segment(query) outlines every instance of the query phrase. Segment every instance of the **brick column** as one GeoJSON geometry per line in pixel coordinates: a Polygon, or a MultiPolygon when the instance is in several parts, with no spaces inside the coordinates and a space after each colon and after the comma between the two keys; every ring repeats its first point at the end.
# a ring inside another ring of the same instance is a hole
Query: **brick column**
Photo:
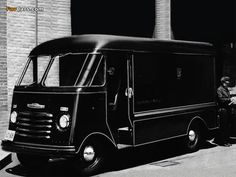
{"type": "Polygon", "coordinates": [[[8,103],[7,84],[7,15],[6,8],[7,0],[0,0],[0,139],[2,139],[8,125],[8,118],[7,107],[8,103]]]}
{"type": "Polygon", "coordinates": [[[6,50],[7,46],[7,25],[6,21],[7,17],[6,7],[7,1],[5,0],[1,0],[0,3],[0,111],[6,111],[7,109],[7,54],[6,50]]]}
{"type": "Polygon", "coordinates": [[[156,11],[155,20],[155,25],[154,36],[152,37],[159,39],[170,39],[172,38],[171,31],[171,0],[156,0],[155,7],[155,13],[156,11]]]}

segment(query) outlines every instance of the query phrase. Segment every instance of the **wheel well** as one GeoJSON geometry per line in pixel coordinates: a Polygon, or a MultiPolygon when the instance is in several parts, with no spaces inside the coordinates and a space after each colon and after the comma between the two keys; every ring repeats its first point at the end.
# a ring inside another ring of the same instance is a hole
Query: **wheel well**
{"type": "Polygon", "coordinates": [[[112,140],[110,139],[106,136],[102,134],[98,133],[94,133],[92,134],[91,134],[84,138],[84,139],[79,148],[77,152],[79,153],[81,149],[82,146],[89,141],[97,142],[101,144],[105,147],[106,147],[107,150],[110,150],[108,149],[112,150],[116,149],[116,147],[112,140]]]}
{"type": "Polygon", "coordinates": [[[193,118],[190,122],[188,126],[187,132],[188,132],[191,126],[195,126],[195,125],[199,127],[201,132],[204,134],[202,135],[206,135],[206,134],[208,130],[206,123],[201,117],[197,116],[193,118]]]}

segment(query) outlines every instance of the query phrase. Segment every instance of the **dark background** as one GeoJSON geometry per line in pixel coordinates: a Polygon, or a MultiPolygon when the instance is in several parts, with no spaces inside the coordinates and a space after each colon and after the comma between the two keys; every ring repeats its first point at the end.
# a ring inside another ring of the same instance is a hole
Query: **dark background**
{"type": "MultiPolygon", "coordinates": [[[[152,37],[155,24],[155,0],[136,1],[134,0],[101,0],[97,1],[91,0],[71,0],[72,31],[72,34],[87,34],[91,33],[100,34],[111,34],[133,36],[152,37]]],[[[216,42],[228,42],[235,41],[235,12],[236,8],[234,0],[171,0],[171,14],[172,30],[174,39],[216,42]]]]}
{"type": "Polygon", "coordinates": [[[136,0],[83,0],[71,0],[71,5],[72,27],[72,34],[87,34],[91,33],[100,34],[111,34],[133,36],[152,37],[154,27],[155,23],[155,1],[153,0],[138,1],[136,0]]]}
{"type": "Polygon", "coordinates": [[[172,21],[172,25],[174,36],[177,39],[195,40],[199,41],[222,42],[229,42],[235,39],[234,33],[235,29],[234,30],[235,20],[235,15],[234,10],[236,10],[235,5],[235,0],[172,0],[172,5],[171,3],[172,9],[171,15],[172,21]]]}

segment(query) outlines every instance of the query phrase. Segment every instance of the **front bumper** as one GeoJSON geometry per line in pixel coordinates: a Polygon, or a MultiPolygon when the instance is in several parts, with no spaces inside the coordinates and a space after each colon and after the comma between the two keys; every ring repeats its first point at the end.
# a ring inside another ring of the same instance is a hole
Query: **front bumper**
{"type": "Polygon", "coordinates": [[[2,149],[5,151],[12,152],[29,154],[36,155],[54,157],[74,157],[76,154],[76,150],[74,146],[64,146],[46,145],[36,144],[28,143],[14,142],[6,140],[2,140],[2,149]]]}

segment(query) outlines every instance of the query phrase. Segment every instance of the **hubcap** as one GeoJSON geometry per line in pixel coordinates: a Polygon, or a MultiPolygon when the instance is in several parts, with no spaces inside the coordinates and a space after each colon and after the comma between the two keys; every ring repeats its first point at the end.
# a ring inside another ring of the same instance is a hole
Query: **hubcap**
{"type": "Polygon", "coordinates": [[[83,157],[85,161],[89,162],[93,160],[95,156],[95,152],[93,147],[91,146],[86,146],[83,153],[83,157]]]}
{"type": "Polygon", "coordinates": [[[188,136],[190,141],[194,141],[196,139],[196,135],[195,131],[191,130],[190,129],[188,136]]]}

